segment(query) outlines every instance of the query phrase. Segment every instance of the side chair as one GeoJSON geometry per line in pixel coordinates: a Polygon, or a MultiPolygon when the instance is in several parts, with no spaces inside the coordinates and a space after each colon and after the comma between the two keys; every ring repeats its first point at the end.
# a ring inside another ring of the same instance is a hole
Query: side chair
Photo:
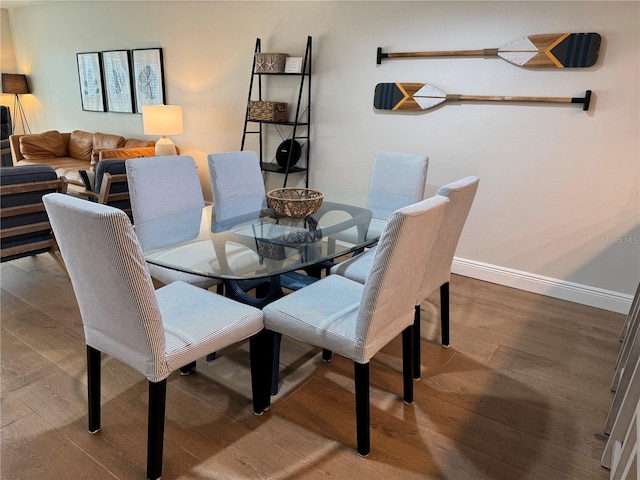
{"type": "Polygon", "coordinates": [[[43,253],[49,253],[64,271],[65,267],[58,254],[58,249],[42,199],[44,194],[56,192],[65,193],[67,189],[67,183],[64,177],[59,178],[52,167],[48,165],[26,165],[24,166],[8,166],[0,168],[0,260],[3,262],[43,253]]]}
{"type": "MultiPolygon", "coordinates": [[[[449,325],[449,284],[451,276],[451,268],[455,251],[479,185],[479,178],[474,176],[469,176],[443,186],[436,192],[436,196],[445,197],[450,200],[445,217],[426,265],[424,275],[421,279],[419,292],[415,304],[415,316],[414,333],[415,337],[414,352],[414,378],[419,380],[421,371],[420,348],[420,304],[422,300],[432,294],[436,289],[440,288],[440,306],[442,346],[448,348],[450,344],[449,325]]],[[[365,282],[371,271],[376,247],[360,255],[349,259],[333,267],[330,273],[341,275],[361,283],[365,282]]]]}
{"type": "MultiPolygon", "coordinates": [[[[133,220],[137,226],[153,220],[178,213],[192,213],[204,207],[204,200],[195,162],[189,155],[172,156],[143,157],[126,160],[126,167],[133,220]]],[[[149,269],[153,278],[164,284],[179,280],[207,289],[215,285],[222,289],[222,284],[220,280],[204,276],[186,273],[160,266],[150,264],[149,269]]],[[[174,237],[162,239],[168,244],[191,239],[199,233],[200,215],[193,220],[194,229],[183,228],[174,232],[174,237]]],[[[149,243],[145,244],[146,239],[142,237],[140,241],[144,249],[149,248],[149,243]]],[[[158,248],[165,245],[154,245],[158,248]]]]}
{"type": "Polygon", "coordinates": [[[265,326],[268,331],[281,333],[344,356],[354,361],[357,447],[358,454],[368,456],[370,448],[369,363],[374,354],[402,332],[404,402],[410,404],[413,400],[412,357],[414,312],[413,307],[425,266],[450,200],[443,197],[434,197],[398,210],[390,216],[381,235],[373,260],[371,272],[364,284],[336,275],[331,275],[271,303],[263,308],[265,326]]]}
{"type": "MultiPolygon", "coordinates": [[[[390,215],[400,208],[421,201],[424,197],[429,160],[427,155],[398,152],[378,151],[375,156],[371,171],[366,203],[366,207],[372,211],[372,216],[367,235],[369,239],[380,235],[390,215]]],[[[355,243],[358,234],[354,228],[336,235],[335,239],[355,243]]]]}
{"type": "Polygon", "coordinates": [[[167,378],[173,371],[210,353],[250,337],[250,357],[254,413],[260,414],[270,406],[270,368],[262,359],[271,354],[260,350],[268,336],[263,328],[263,316],[260,310],[234,301],[209,291],[179,281],[155,290],[142,250],[127,215],[119,209],[66,195],[54,193],[44,196],[44,202],[66,264],[81,314],[87,348],[88,390],[88,427],[90,433],[96,433],[101,428],[100,359],[102,352],[128,365],[148,378],[149,391],[147,466],[147,479],[161,478],[167,378]]]}

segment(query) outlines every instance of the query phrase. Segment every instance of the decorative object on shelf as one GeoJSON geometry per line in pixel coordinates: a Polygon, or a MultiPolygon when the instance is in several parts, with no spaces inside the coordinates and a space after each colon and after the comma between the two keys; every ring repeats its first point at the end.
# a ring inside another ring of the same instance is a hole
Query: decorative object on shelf
{"type": "Polygon", "coordinates": [[[155,150],[156,156],[176,155],[177,151],[175,145],[166,135],[179,135],[183,134],[183,126],[182,107],[173,105],[144,105],[142,109],[143,125],[144,133],[148,135],[162,135],[155,145],[155,150]]]}
{"type": "Polygon", "coordinates": [[[284,73],[291,73],[298,74],[302,73],[303,57],[287,57],[285,62],[284,73]]]}
{"type": "Polygon", "coordinates": [[[134,107],[132,90],[130,52],[129,50],[102,51],[103,70],[105,85],[105,91],[107,111],[111,112],[126,113],[134,113],[134,107]]]}
{"type": "Polygon", "coordinates": [[[272,190],[267,193],[267,200],[270,207],[277,213],[281,215],[296,218],[303,218],[313,214],[319,209],[322,204],[324,197],[322,193],[316,190],[307,188],[287,187],[272,190]]]}
{"type": "Polygon", "coordinates": [[[2,92],[6,94],[14,94],[14,100],[13,113],[15,117],[11,129],[11,134],[15,134],[15,127],[20,117],[23,133],[31,133],[30,129],[19,95],[31,93],[28,86],[26,75],[22,74],[12,74],[2,73],[2,92]]]}
{"type": "Polygon", "coordinates": [[[286,60],[288,56],[287,54],[279,53],[255,53],[255,73],[282,73],[284,72],[286,60]]]}
{"type": "Polygon", "coordinates": [[[279,166],[285,169],[295,166],[301,155],[301,147],[300,143],[292,139],[288,139],[279,144],[276,154],[276,160],[279,166]]]}
{"type": "Polygon", "coordinates": [[[601,42],[601,36],[597,33],[564,33],[562,34],[542,34],[532,35],[516,39],[498,48],[478,50],[410,52],[383,53],[381,47],[377,48],[377,65],[381,64],[382,59],[393,58],[416,58],[472,56],[479,57],[499,57],[513,64],[530,68],[556,68],[579,67],[591,67],[596,63],[601,42]]]}
{"type": "Polygon", "coordinates": [[[81,97],[82,109],[86,111],[105,112],[105,106],[102,76],[102,62],[100,52],[85,52],[81,53],[77,53],[77,60],[81,97]]]}
{"type": "Polygon", "coordinates": [[[420,83],[381,83],[376,85],[374,97],[374,108],[384,110],[403,110],[408,111],[427,110],[447,101],[487,101],[510,102],[530,102],[582,104],[584,112],[589,109],[592,90],[587,90],[584,98],[574,97],[541,97],[519,96],[492,96],[447,94],[432,86],[420,83]]]}
{"type": "Polygon", "coordinates": [[[255,121],[287,122],[288,117],[287,106],[287,102],[257,101],[248,101],[248,119],[255,121]]]}
{"type": "Polygon", "coordinates": [[[162,48],[150,48],[148,49],[136,49],[132,51],[133,73],[136,112],[142,112],[142,107],[146,105],[161,105],[166,103],[164,84],[163,57],[162,48]]]}

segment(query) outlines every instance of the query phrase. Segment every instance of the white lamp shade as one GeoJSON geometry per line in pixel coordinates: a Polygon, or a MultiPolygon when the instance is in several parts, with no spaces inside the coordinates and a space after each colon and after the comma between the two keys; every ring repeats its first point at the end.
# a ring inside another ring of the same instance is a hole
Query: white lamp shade
{"type": "Polygon", "coordinates": [[[143,125],[144,133],[148,135],[179,135],[183,134],[183,126],[182,107],[173,105],[147,105],[142,107],[143,125]]]}

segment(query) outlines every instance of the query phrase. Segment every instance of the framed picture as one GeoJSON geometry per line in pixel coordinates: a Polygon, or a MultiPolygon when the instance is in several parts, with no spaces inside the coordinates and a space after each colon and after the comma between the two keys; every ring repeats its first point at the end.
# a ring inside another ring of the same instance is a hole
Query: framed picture
{"type": "Polygon", "coordinates": [[[131,82],[130,52],[127,50],[102,51],[103,72],[104,76],[105,92],[107,111],[111,112],[132,113],[134,107],[131,82]]]}
{"type": "Polygon", "coordinates": [[[285,66],[284,73],[302,73],[302,65],[303,57],[287,57],[285,62],[285,66]]]}
{"type": "Polygon", "coordinates": [[[137,49],[132,51],[133,71],[133,76],[135,97],[136,111],[142,113],[142,107],[146,105],[156,105],[165,104],[164,78],[162,48],[151,48],[149,49],[137,49]]]}
{"type": "Polygon", "coordinates": [[[105,112],[105,107],[103,85],[101,71],[101,56],[99,52],[86,52],[82,53],[77,53],[77,61],[82,107],[83,110],[88,111],[105,112]]]}

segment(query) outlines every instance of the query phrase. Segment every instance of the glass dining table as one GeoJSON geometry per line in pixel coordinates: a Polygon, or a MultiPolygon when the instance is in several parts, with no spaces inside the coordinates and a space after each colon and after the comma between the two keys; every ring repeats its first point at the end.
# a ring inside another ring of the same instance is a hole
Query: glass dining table
{"type": "Polygon", "coordinates": [[[266,197],[255,197],[213,205],[159,218],[152,221],[136,224],[134,228],[148,263],[182,272],[220,279],[225,285],[225,295],[260,308],[283,295],[283,288],[295,290],[318,279],[323,268],[328,268],[331,260],[375,243],[378,237],[367,237],[372,214],[368,209],[352,205],[324,200],[317,212],[304,218],[295,218],[279,215],[267,205],[266,197]]]}

